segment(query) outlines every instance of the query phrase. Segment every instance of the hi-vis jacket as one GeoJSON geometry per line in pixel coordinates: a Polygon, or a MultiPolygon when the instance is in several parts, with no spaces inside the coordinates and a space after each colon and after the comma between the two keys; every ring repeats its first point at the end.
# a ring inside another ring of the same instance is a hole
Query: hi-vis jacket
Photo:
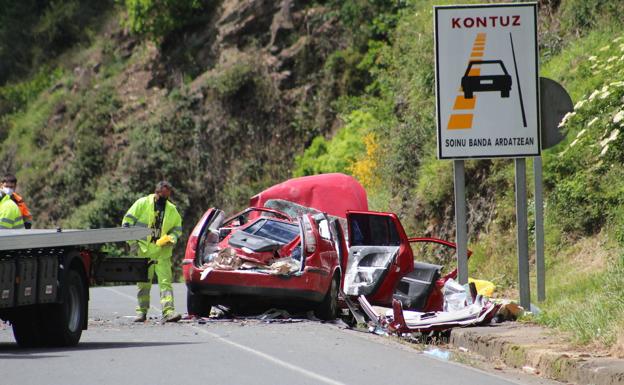
{"type": "Polygon", "coordinates": [[[24,223],[22,215],[17,205],[12,201],[10,196],[5,194],[1,194],[0,203],[0,229],[20,229],[24,228],[24,223]]]}
{"type": "Polygon", "coordinates": [[[138,241],[139,247],[139,256],[146,256],[151,258],[166,257],[171,257],[174,245],[176,244],[182,233],[182,223],[181,218],[174,204],[167,200],[164,215],[160,229],[155,228],[156,217],[155,204],[155,194],[151,194],[135,201],[123,218],[122,225],[146,227],[152,229],[152,235],[149,235],[146,239],[138,241]],[[163,246],[157,246],[155,242],[157,238],[165,235],[170,235],[173,242],[163,246]]]}

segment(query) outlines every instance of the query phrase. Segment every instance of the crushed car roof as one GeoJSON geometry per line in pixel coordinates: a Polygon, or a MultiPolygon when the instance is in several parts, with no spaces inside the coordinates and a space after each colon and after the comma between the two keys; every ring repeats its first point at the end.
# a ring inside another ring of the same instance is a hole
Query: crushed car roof
{"type": "Polygon", "coordinates": [[[294,178],[273,186],[257,194],[250,199],[250,206],[265,206],[267,201],[279,199],[294,202],[300,205],[313,208],[331,215],[345,218],[347,210],[360,211],[368,211],[368,205],[366,191],[355,178],[341,173],[330,173],[317,175],[294,178]]]}

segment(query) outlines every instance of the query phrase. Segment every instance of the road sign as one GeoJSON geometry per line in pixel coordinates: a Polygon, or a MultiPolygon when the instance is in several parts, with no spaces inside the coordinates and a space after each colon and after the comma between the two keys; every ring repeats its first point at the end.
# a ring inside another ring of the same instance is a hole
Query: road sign
{"type": "Polygon", "coordinates": [[[519,3],[469,6],[435,6],[435,30],[438,158],[443,159],[510,157],[536,156],[540,154],[538,53],[537,48],[536,3],[519,3]]]}

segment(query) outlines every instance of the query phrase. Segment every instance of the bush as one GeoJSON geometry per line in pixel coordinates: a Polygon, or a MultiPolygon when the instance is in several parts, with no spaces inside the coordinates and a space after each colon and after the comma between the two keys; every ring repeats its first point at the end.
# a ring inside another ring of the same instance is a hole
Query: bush
{"type": "Polygon", "coordinates": [[[334,172],[351,173],[353,165],[360,159],[365,158],[367,147],[363,140],[367,133],[371,131],[377,123],[373,116],[369,113],[357,109],[345,118],[346,123],[344,127],[340,129],[336,135],[329,141],[322,137],[316,137],[303,155],[296,157],[295,162],[294,176],[300,176],[334,172]]]}
{"type": "Polygon", "coordinates": [[[159,41],[173,31],[193,23],[197,18],[206,4],[206,1],[198,0],[125,0],[124,2],[127,13],[126,18],[124,22],[131,32],[141,35],[146,36],[152,40],[159,41]]]}

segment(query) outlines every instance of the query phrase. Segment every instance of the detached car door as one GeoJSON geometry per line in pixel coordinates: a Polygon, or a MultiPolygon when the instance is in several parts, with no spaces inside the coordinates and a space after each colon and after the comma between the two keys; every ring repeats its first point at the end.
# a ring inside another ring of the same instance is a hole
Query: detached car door
{"type": "Polygon", "coordinates": [[[343,288],[345,294],[351,296],[365,295],[371,304],[385,306],[391,306],[393,292],[399,280],[414,269],[413,254],[406,234],[396,214],[390,213],[359,211],[347,211],[347,217],[349,238],[348,242],[349,246],[348,259],[343,288]]]}

